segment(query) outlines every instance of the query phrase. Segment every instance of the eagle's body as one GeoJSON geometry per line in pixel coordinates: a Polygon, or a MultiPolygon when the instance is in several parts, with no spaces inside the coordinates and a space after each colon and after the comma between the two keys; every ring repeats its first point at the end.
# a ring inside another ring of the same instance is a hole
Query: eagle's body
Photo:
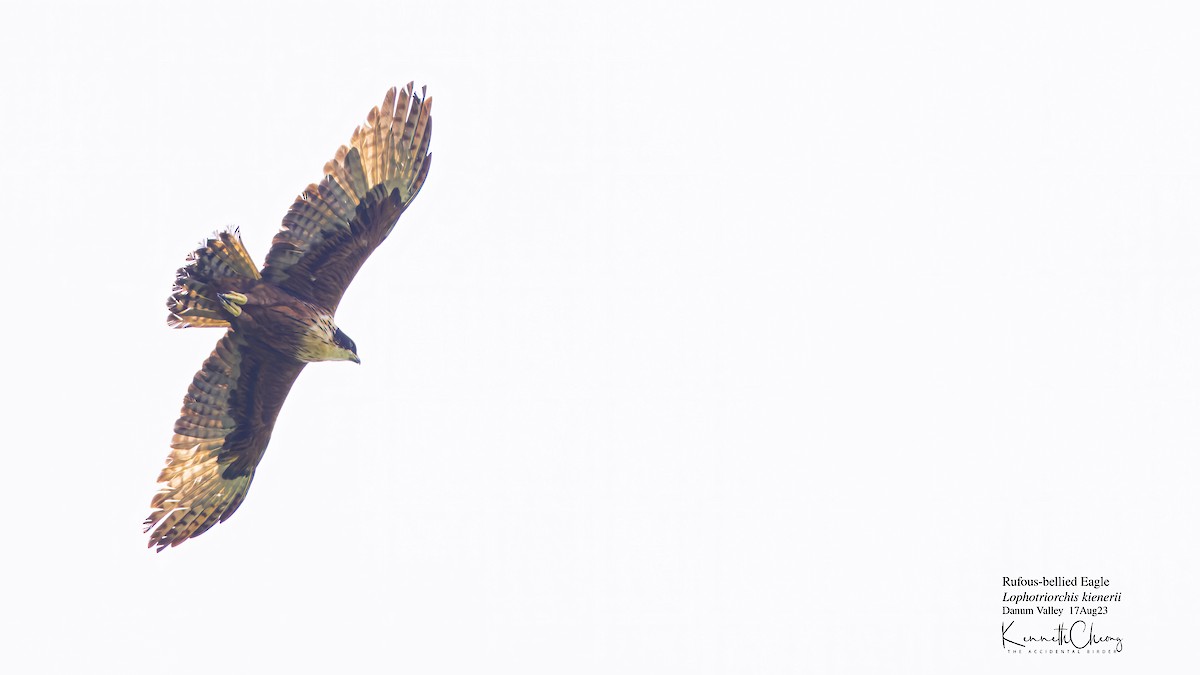
{"type": "Polygon", "coordinates": [[[260,280],[248,281],[240,280],[221,289],[218,297],[239,294],[246,298],[241,304],[229,303],[234,306],[228,311],[238,313],[229,321],[236,329],[243,332],[254,345],[306,363],[331,360],[358,360],[347,355],[356,353],[337,341],[337,329],[333,322],[333,309],[316,305],[269,282],[260,280]]]}
{"type": "Polygon", "coordinates": [[[229,327],[189,387],[172,442],[172,451],[158,479],[163,485],[152,501],[153,512],[144,525],[152,532],[149,545],[163,549],[197,536],[232,515],[242,502],[269,441],[279,411],[299,373],[309,361],[358,360],[355,344],[335,324],[334,315],[343,293],[363,263],[388,234],[422,186],[430,164],[431,99],[414,93],[411,83],[404,91],[389,90],[381,107],[372,110],[366,122],[325,166],[325,179],[306,188],[287,213],[261,271],[255,267],[236,230],[220,232],[189,256],[187,265],[177,272],[176,286],[168,302],[170,326],[229,327]]]}

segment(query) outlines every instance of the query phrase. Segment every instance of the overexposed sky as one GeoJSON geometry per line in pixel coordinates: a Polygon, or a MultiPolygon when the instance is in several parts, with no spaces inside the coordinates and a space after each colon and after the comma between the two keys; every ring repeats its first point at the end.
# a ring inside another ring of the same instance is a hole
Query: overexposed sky
{"type": "Polygon", "coordinates": [[[1154,672],[1194,659],[1200,423],[1200,14],[1187,3],[933,3],[214,3],[185,8],[146,2],[0,8],[0,155],[5,418],[0,668],[6,672],[276,672],[447,673],[1154,672]],[[221,331],[167,329],[165,304],[176,269],[205,234],[235,224],[260,264],[287,208],[389,88],[414,80],[434,97],[433,167],[422,193],[349,289],[337,322],[357,343],[364,363],[309,366],[286,403],[247,500],[232,519],[174,550],[152,554],[141,529],[185,390],[221,331]],[[1125,640],[1122,655],[1008,655],[999,648],[1001,576],[1106,575],[1125,596],[1102,626],[1125,640]]]}

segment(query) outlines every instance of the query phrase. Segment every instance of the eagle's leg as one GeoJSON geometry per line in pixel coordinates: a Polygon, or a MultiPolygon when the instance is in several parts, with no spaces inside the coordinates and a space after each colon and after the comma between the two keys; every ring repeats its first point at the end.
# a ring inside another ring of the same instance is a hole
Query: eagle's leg
{"type": "Polygon", "coordinates": [[[242,312],[241,306],[247,303],[248,299],[246,295],[234,292],[220,293],[218,297],[223,308],[235,317],[240,316],[242,312]]]}

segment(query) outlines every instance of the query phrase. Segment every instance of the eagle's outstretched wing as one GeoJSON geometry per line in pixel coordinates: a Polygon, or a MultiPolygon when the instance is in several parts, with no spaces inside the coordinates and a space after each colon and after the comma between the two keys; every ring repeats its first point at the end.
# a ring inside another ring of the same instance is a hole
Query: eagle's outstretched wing
{"type": "Polygon", "coordinates": [[[428,151],[432,131],[431,110],[432,98],[426,97],[424,88],[416,95],[411,82],[404,90],[389,89],[381,106],[370,110],[366,124],[356,129],[348,146],[339,147],[334,159],[325,165],[325,179],[309,187],[298,197],[283,220],[282,230],[275,236],[262,273],[264,279],[322,307],[335,310],[345,291],[365,260],[389,234],[400,216],[422,187],[430,165],[431,155],[428,151]]]}
{"type": "Polygon", "coordinates": [[[171,453],[158,479],[163,485],[152,501],[153,512],[145,522],[146,530],[154,529],[148,546],[157,546],[159,551],[199,535],[231,516],[242,503],[270,437],[278,412],[305,363],[286,358],[272,350],[250,348],[241,336],[231,330],[218,343],[189,387],[180,416],[175,425],[171,453]]]}

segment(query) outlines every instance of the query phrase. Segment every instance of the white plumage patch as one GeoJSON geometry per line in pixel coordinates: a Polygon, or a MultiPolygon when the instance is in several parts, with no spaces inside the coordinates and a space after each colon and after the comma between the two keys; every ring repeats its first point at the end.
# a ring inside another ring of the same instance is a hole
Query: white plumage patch
{"type": "Polygon", "coordinates": [[[335,328],[332,315],[322,314],[317,317],[317,321],[306,331],[299,342],[299,350],[296,355],[299,360],[310,362],[345,360],[350,360],[350,352],[336,344],[334,340],[334,334],[335,328]]]}

